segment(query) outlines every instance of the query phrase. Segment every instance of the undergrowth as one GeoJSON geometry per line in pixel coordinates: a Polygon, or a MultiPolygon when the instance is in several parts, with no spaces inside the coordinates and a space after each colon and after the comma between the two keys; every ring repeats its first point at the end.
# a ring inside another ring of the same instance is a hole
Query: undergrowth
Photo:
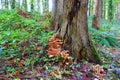
{"type": "Polygon", "coordinates": [[[18,10],[1,10],[0,13],[0,60],[2,60],[4,64],[6,70],[11,73],[12,72],[20,71],[21,69],[26,70],[28,66],[29,67],[32,67],[30,66],[37,64],[35,63],[39,62],[39,57],[44,53],[46,53],[45,50],[47,43],[49,39],[53,34],[53,32],[49,31],[48,32],[48,28],[50,21],[46,16],[42,16],[37,14],[37,17],[31,19],[30,16],[36,15],[32,13],[28,15],[29,17],[27,18],[24,17],[23,14],[18,14],[18,10]],[[44,17],[44,20],[40,20],[43,19],[44,17]],[[36,19],[37,18],[37,21],[36,19]]]}
{"type": "Polygon", "coordinates": [[[92,17],[89,17],[88,23],[90,35],[92,39],[92,41],[94,45],[101,44],[104,46],[108,47],[112,46],[115,47],[119,47],[120,46],[118,42],[118,38],[117,40],[116,35],[117,37],[120,31],[119,30],[120,26],[118,25],[119,23],[114,21],[114,20],[111,22],[108,21],[104,19],[101,20],[100,30],[95,30],[97,29],[92,28],[92,17]]]}

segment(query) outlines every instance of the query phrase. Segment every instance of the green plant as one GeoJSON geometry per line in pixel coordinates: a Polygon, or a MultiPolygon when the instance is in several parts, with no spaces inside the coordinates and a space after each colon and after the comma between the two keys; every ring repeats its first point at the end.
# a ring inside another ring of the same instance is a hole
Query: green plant
{"type": "Polygon", "coordinates": [[[118,40],[115,38],[113,33],[110,33],[106,31],[106,32],[96,30],[92,28],[88,28],[90,29],[90,33],[92,37],[93,44],[99,44],[97,43],[104,45],[108,47],[113,46],[115,47],[118,46],[118,40]]]}
{"type": "MultiPolygon", "coordinates": [[[[19,10],[1,10],[0,13],[1,14],[0,17],[0,59],[2,59],[13,62],[14,61],[17,59],[19,59],[20,61],[15,62],[15,65],[13,65],[10,67],[9,68],[9,64],[5,66],[8,68],[6,68],[8,72],[14,71],[14,69],[21,68],[25,69],[24,68],[23,65],[27,68],[33,66],[40,61],[39,60],[40,55],[45,53],[45,48],[49,39],[52,35],[54,32],[49,31],[49,32],[44,28],[47,26],[49,26],[50,20],[49,18],[44,18],[45,20],[44,19],[43,21],[43,17],[45,17],[38,14],[34,14],[35,16],[32,15],[32,17],[26,18],[23,17],[16,12],[19,10]],[[24,62],[20,63],[21,60],[24,62]],[[16,64],[19,65],[20,66],[16,66],[16,64]]],[[[31,15],[32,14],[28,15],[31,16],[31,15]]]]}
{"type": "Polygon", "coordinates": [[[94,45],[99,44],[100,44],[104,45],[108,47],[112,46],[116,47],[120,46],[118,44],[118,39],[117,41],[116,36],[119,36],[120,31],[119,27],[120,29],[119,24],[119,22],[115,20],[112,20],[111,22],[105,19],[101,19],[100,30],[96,30],[92,28],[92,17],[91,15],[88,19],[88,21],[89,31],[92,38],[93,44],[96,44],[94,45]]]}
{"type": "Polygon", "coordinates": [[[6,67],[6,70],[9,72],[15,72],[17,70],[15,68],[11,67],[6,67]]]}

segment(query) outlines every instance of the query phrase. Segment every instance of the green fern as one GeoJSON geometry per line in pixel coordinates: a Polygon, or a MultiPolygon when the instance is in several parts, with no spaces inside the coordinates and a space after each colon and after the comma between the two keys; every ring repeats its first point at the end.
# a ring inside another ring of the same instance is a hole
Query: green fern
{"type": "Polygon", "coordinates": [[[116,43],[119,41],[117,39],[113,37],[108,36],[106,37],[107,41],[111,44],[110,45],[115,47],[119,45],[116,43]]]}
{"type": "Polygon", "coordinates": [[[104,45],[108,47],[112,46],[117,47],[118,46],[117,42],[118,44],[118,40],[115,38],[113,33],[109,33],[104,31],[104,32],[99,30],[99,31],[92,28],[89,28],[90,32],[90,34],[93,40],[92,39],[94,45],[95,44],[100,44],[104,45]]]}

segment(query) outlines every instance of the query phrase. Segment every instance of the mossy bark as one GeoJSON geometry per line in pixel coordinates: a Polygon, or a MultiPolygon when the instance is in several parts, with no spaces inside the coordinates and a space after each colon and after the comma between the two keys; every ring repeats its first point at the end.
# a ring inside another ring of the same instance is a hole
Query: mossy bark
{"type": "Polygon", "coordinates": [[[59,33],[60,38],[63,40],[63,48],[66,49],[70,50],[70,51],[73,55],[74,56],[76,61],[78,61],[84,59],[89,60],[96,63],[101,63],[100,58],[98,54],[95,49],[91,43],[89,36],[88,29],[87,16],[87,12],[88,0],[57,0],[58,3],[56,3],[57,5],[56,11],[56,15],[54,16],[55,30],[58,34],[59,33]]]}

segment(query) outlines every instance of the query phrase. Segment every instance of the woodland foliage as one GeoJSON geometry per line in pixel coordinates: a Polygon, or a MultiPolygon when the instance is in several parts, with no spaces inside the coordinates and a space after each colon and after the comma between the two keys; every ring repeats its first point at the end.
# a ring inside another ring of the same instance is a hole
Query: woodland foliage
{"type": "MultiPolygon", "coordinates": [[[[107,79],[112,78],[110,79],[117,80],[118,77],[119,79],[119,58],[113,56],[117,50],[115,49],[120,47],[119,46],[119,38],[120,30],[119,26],[120,24],[115,20],[114,20],[110,22],[104,19],[102,19],[102,24],[99,31],[92,28],[91,26],[91,22],[92,20],[90,16],[88,25],[89,27],[90,36],[94,45],[95,46],[96,46],[98,51],[101,56],[102,61],[104,62],[103,65],[99,65],[92,63],[90,63],[84,60],[81,60],[81,63],[74,63],[73,60],[74,58],[70,55],[70,51],[62,49],[63,41],[59,38],[57,33],[53,33],[55,32],[49,30],[51,14],[47,13],[44,15],[37,12],[27,12],[20,10],[16,9],[10,10],[4,9],[6,10],[0,10],[0,80],[5,79],[7,80],[12,79],[12,80],[17,79],[27,78],[31,79],[34,78],[36,79],[36,77],[42,79],[53,79],[74,79],[72,80],[78,79],[78,80],[82,79],[86,80],[91,79],[95,79],[97,76],[97,79],[107,79]],[[114,58],[118,59],[115,62],[114,58]]],[[[119,55],[119,52],[117,52],[116,55],[119,55]]]]}

